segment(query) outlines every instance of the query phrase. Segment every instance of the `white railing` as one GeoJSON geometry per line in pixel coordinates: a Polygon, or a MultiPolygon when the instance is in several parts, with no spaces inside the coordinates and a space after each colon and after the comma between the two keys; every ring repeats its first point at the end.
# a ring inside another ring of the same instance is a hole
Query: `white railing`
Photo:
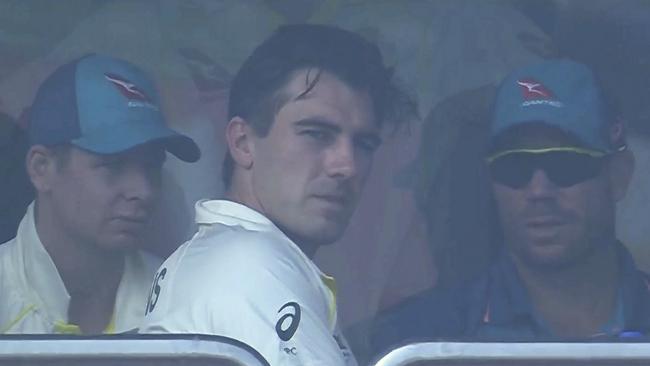
{"type": "Polygon", "coordinates": [[[80,336],[22,335],[21,336],[0,336],[0,365],[68,366],[87,365],[151,366],[156,365],[172,366],[176,365],[189,366],[269,366],[260,354],[245,344],[227,337],[191,335],[141,335],[129,334],[127,335],[88,337],[80,336]]]}
{"type": "Polygon", "coordinates": [[[627,366],[650,365],[650,343],[492,343],[432,342],[411,344],[393,350],[378,360],[373,366],[407,366],[444,365],[463,366],[530,365],[538,366],[545,365],[562,366],[566,365],[621,366],[627,366]]]}

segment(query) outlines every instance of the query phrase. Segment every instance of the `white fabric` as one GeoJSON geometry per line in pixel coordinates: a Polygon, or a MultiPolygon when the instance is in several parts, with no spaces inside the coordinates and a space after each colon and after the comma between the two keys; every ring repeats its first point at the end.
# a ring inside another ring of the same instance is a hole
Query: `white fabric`
{"type": "Polygon", "coordinates": [[[230,201],[199,201],[196,205],[196,219],[199,229],[192,239],[184,244],[163,263],[152,288],[146,317],[140,333],[188,333],[211,334],[234,338],[254,348],[272,365],[357,365],[337,325],[335,292],[323,280],[331,282],[303,252],[266,217],[250,208],[230,201]],[[292,325],[297,327],[294,334],[290,331],[292,325]]]}
{"type": "MultiPolygon", "coordinates": [[[[16,238],[0,246],[0,334],[43,333],[56,333],[67,332],[76,327],[68,325],[68,308],[70,297],[51,258],[43,246],[36,230],[34,218],[34,203],[32,203],[21,221],[16,238]]],[[[106,329],[117,333],[131,330],[138,326],[143,316],[146,302],[146,292],[149,288],[156,269],[161,262],[155,258],[138,251],[126,256],[124,273],[118,288],[112,324],[106,329]]]]}

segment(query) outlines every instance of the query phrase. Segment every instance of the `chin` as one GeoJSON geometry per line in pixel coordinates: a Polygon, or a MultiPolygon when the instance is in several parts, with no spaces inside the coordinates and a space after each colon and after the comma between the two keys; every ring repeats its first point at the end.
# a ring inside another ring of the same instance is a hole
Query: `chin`
{"type": "Polygon", "coordinates": [[[109,252],[112,251],[121,251],[130,250],[138,248],[141,243],[141,236],[121,235],[120,236],[111,240],[106,241],[100,244],[100,247],[104,250],[109,252]]]}
{"type": "Polygon", "coordinates": [[[572,266],[577,260],[576,256],[571,253],[563,247],[549,247],[539,251],[539,248],[528,250],[525,256],[526,262],[534,267],[552,269],[559,269],[572,266]]]}
{"type": "Polygon", "coordinates": [[[334,243],[342,237],[342,232],[337,231],[333,233],[331,232],[326,232],[312,233],[309,237],[309,241],[317,244],[320,246],[326,246],[330,245],[334,243]]]}
{"type": "Polygon", "coordinates": [[[341,215],[335,216],[318,212],[304,212],[300,215],[295,215],[284,220],[277,219],[273,222],[299,246],[306,242],[316,246],[324,246],[332,244],[341,238],[348,225],[349,220],[341,215]]]}
{"type": "Polygon", "coordinates": [[[342,237],[347,225],[343,225],[339,223],[331,223],[331,222],[324,225],[319,225],[319,227],[313,228],[306,236],[310,242],[316,243],[319,245],[329,245],[337,241],[342,237]]]}

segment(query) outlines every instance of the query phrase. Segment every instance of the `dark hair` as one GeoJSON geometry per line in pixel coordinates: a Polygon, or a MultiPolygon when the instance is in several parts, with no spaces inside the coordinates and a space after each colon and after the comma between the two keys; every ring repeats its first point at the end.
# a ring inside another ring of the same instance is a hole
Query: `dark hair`
{"type": "MultiPolygon", "coordinates": [[[[300,68],[315,68],[318,72],[325,71],[330,72],[354,89],[368,92],[372,100],[377,123],[391,122],[396,125],[417,115],[415,102],[392,83],[393,69],[384,65],[379,48],[359,35],[333,26],[309,24],[296,24],[279,27],[272,35],[256,48],[243,64],[235,76],[231,85],[228,110],[229,119],[238,116],[246,120],[259,136],[266,136],[270,128],[279,107],[283,104],[278,92],[287,84],[292,73],[300,68]]],[[[234,162],[228,152],[223,163],[222,176],[225,187],[229,187],[234,169],[234,162]]],[[[318,81],[318,74],[314,77],[307,76],[305,93],[312,89],[318,81]]]]}

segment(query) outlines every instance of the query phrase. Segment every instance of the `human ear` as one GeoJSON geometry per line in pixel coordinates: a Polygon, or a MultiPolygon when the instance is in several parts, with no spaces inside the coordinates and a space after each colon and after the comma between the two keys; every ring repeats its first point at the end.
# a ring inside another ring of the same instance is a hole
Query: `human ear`
{"type": "Polygon", "coordinates": [[[253,166],[254,156],[254,145],[252,137],[253,133],[252,129],[246,120],[240,117],[234,117],[229,122],[226,128],[226,139],[229,151],[236,165],[240,166],[244,169],[249,169],[253,166]]]}
{"type": "Polygon", "coordinates": [[[51,188],[53,175],[57,168],[55,158],[53,151],[42,145],[33,145],[28,151],[26,158],[26,167],[27,173],[37,192],[48,192],[51,188]]]}

